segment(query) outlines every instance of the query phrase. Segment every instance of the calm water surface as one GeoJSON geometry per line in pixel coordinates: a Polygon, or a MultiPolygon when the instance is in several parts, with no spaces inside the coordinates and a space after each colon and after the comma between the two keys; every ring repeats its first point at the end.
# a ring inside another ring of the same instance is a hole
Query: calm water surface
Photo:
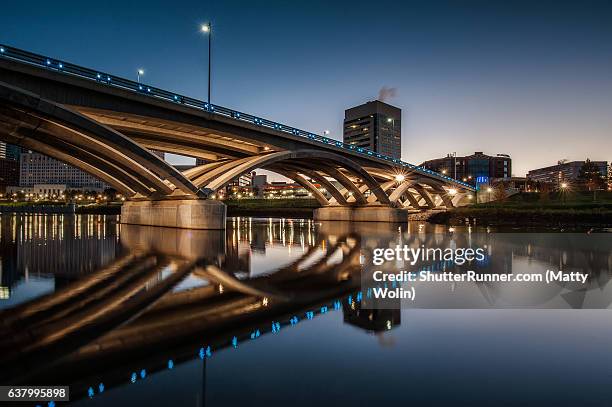
{"type": "Polygon", "coordinates": [[[2,216],[0,222],[0,384],[70,385],[74,406],[169,406],[374,405],[385,402],[438,406],[612,406],[612,321],[611,304],[612,234],[555,233],[505,234],[476,228],[449,230],[445,227],[414,223],[408,225],[319,223],[306,220],[230,218],[226,231],[192,231],[120,225],[113,216],[2,216]],[[360,286],[361,266],[374,248],[400,244],[449,246],[467,243],[487,246],[489,255],[483,264],[470,264],[473,269],[492,267],[512,273],[554,268],[589,273],[588,288],[562,285],[532,291],[486,284],[463,288],[440,286],[423,307],[372,311],[360,286]]]}

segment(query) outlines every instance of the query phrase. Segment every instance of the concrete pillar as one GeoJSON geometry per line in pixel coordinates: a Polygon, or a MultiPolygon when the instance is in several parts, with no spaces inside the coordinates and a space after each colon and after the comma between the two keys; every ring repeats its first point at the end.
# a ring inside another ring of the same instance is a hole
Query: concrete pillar
{"type": "Polygon", "coordinates": [[[316,209],[314,212],[314,220],[319,221],[340,221],[363,222],[377,222],[400,223],[407,222],[409,211],[405,209],[393,208],[381,206],[330,206],[316,209]]]}
{"type": "Polygon", "coordinates": [[[121,212],[121,223],[138,225],[170,227],[188,229],[225,229],[226,219],[226,207],[223,203],[213,200],[186,200],[166,199],[164,200],[154,200],[128,201],[123,204],[121,212]]]}
{"type": "Polygon", "coordinates": [[[162,228],[156,227],[124,224],[121,228],[121,244],[130,252],[156,253],[171,256],[176,256],[190,260],[200,260],[204,259],[213,262],[217,261],[220,255],[226,255],[226,230],[199,230],[175,228],[162,228]]]}

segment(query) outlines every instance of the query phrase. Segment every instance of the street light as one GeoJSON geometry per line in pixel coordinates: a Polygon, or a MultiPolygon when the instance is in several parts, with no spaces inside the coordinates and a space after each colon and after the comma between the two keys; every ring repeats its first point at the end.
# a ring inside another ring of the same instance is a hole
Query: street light
{"type": "Polygon", "coordinates": [[[145,72],[144,71],[143,69],[138,69],[137,72],[137,82],[140,83],[141,76],[143,76],[145,72]]]}
{"type": "Polygon", "coordinates": [[[211,52],[212,30],[212,26],[211,21],[207,23],[202,25],[201,30],[202,32],[208,34],[208,105],[210,110],[211,92],[211,52]]]}

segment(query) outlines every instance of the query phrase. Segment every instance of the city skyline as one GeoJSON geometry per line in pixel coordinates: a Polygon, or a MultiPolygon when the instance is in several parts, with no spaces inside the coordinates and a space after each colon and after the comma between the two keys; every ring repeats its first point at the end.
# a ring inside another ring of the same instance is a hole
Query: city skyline
{"type": "Polygon", "coordinates": [[[343,109],[375,99],[382,88],[397,90],[385,101],[402,109],[402,159],[416,164],[456,151],[459,156],[482,150],[487,154],[507,153],[513,157],[513,173],[520,176],[532,169],[555,164],[559,159],[611,161],[608,152],[612,150],[612,91],[611,7],[603,2],[580,3],[516,2],[511,5],[471,2],[463,8],[446,1],[433,5],[380,3],[381,15],[372,19],[364,18],[365,3],[309,3],[285,5],[271,1],[258,6],[247,3],[189,3],[169,10],[160,2],[124,4],[109,2],[106,8],[66,2],[61,4],[7,2],[0,19],[4,33],[1,42],[135,79],[139,68],[144,68],[143,82],[203,99],[207,96],[207,40],[198,30],[200,23],[213,20],[213,69],[212,102],[320,133],[328,129],[332,138],[342,139],[343,109]]]}

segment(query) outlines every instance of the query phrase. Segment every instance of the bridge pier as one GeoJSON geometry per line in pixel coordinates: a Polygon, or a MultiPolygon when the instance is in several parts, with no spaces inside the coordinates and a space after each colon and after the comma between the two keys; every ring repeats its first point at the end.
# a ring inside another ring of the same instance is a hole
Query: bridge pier
{"type": "Polygon", "coordinates": [[[126,201],[123,205],[121,211],[121,223],[126,224],[168,227],[188,229],[209,229],[218,230],[225,229],[226,221],[226,207],[223,203],[213,200],[201,200],[195,199],[191,200],[179,199],[165,199],[161,200],[142,200],[126,201]]]}
{"type": "Polygon", "coordinates": [[[379,222],[398,223],[407,222],[409,212],[405,209],[393,208],[381,206],[329,206],[316,209],[314,212],[314,220],[319,221],[341,221],[364,222],[379,222]]]}

